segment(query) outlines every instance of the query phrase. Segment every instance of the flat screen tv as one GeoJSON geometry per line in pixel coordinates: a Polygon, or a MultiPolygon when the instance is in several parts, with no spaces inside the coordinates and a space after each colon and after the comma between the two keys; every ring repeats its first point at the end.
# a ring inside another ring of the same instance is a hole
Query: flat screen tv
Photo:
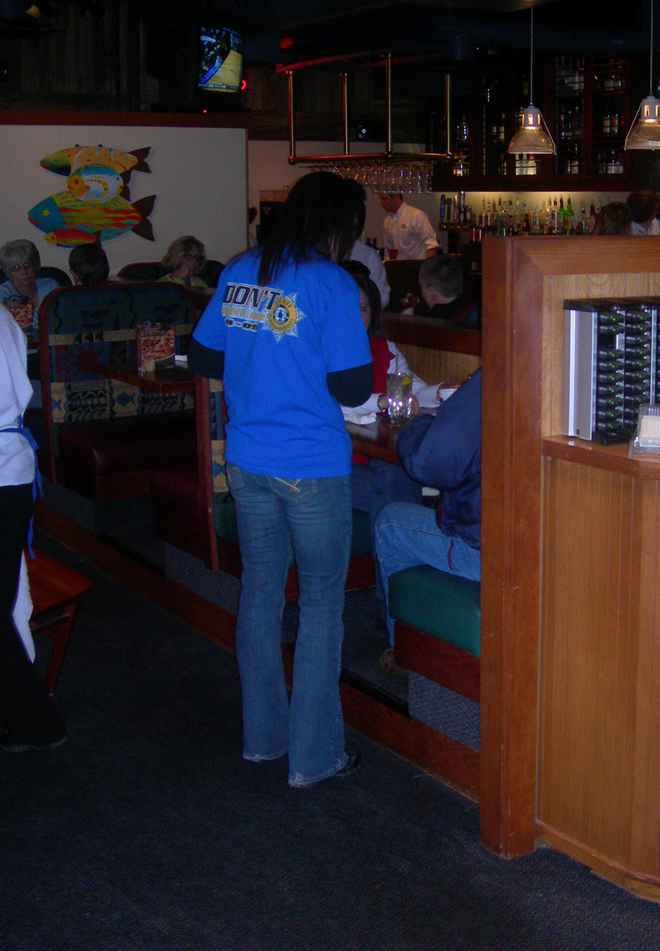
{"type": "Polygon", "coordinates": [[[197,84],[199,89],[212,92],[235,93],[240,92],[243,66],[243,37],[239,31],[231,27],[201,24],[199,34],[200,51],[197,84]]]}

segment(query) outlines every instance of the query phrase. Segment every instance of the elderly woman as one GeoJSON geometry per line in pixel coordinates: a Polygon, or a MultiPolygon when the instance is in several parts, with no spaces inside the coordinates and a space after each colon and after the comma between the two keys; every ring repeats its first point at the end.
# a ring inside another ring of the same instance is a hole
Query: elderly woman
{"type": "Polygon", "coordinates": [[[0,249],[0,267],[8,279],[0,285],[0,302],[13,297],[27,297],[31,303],[34,315],[34,330],[37,330],[37,314],[38,306],[47,294],[58,287],[57,282],[50,278],[39,278],[41,266],[40,255],[34,243],[26,239],[18,239],[5,243],[0,249]]]}
{"type": "Polygon", "coordinates": [[[204,280],[198,277],[198,273],[203,267],[206,262],[205,246],[197,239],[189,234],[173,241],[161,263],[166,273],[160,280],[169,281],[187,286],[202,287],[208,287],[204,280]]]}

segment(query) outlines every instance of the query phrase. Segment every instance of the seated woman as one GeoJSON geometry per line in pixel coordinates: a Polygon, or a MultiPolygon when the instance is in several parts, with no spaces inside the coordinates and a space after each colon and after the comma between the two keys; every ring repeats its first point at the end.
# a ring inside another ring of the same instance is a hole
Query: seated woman
{"type": "MultiPolygon", "coordinates": [[[[413,414],[417,413],[420,406],[434,409],[442,402],[441,391],[444,384],[429,386],[411,371],[403,355],[393,343],[384,337],[380,323],[380,293],[376,285],[363,272],[365,266],[354,262],[349,262],[343,266],[354,276],[359,288],[361,313],[368,335],[374,370],[374,391],[365,403],[357,407],[341,407],[345,416],[354,415],[358,416],[387,411],[386,372],[409,373],[413,381],[413,414]]],[[[376,518],[383,507],[393,501],[422,502],[422,485],[410,478],[401,466],[354,453],[352,459],[352,481],[353,507],[369,513],[373,532],[376,518]]],[[[377,596],[383,600],[385,594],[377,581],[377,596]]]]}
{"type": "Polygon", "coordinates": [[[33,316],[33,334],[37,332],[37,313],[39,304],[51,290],[57,289],[59,285],[53,278],[39,278],[41,267],[40,255],[34,243],[26,239],[18,239],[5,243],[0,249],[0,267],[8,279],[0,285],[0,302],[3,303],[9,298],[26,297],[31,305],[33,316]]]}
{"type": "Polygon", "coordinates": [[[97,286],[107,283],[110,269],[107,256],[100,244],[95,242],[91,244],[82,244],[73,248],[69,256],[69,268],[76,285],[91,286],[97,286]]]}
{"type": "Polygon", "coordinates": [[[205,246],[197,239],[189,234],[173,241],[161,263],[166,273],[160,280],[164,281],[168,280],[185,286],[208,287],[204,280],[198,277],[198,273],[204,266],[206,262],[205,246]]]}

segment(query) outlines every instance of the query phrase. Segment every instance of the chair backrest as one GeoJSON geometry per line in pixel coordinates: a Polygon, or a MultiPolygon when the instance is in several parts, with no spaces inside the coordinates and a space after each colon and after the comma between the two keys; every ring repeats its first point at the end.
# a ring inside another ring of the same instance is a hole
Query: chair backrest
{"type": "Polygon", "coordinates": [[[216,260],[208,259],[205,263],[204,267],[199,271],[199,277],[204,280],[208,287],[217,287],[220,274],[224,268],[224,264],[216,260]]]}
{"type": "Polygon", "coordinates": [[[143,282],[157,281],[164,273],[160,262],[137,262],[124,265],[117,273],[117,277],[121,278],[128,281],[143,282]]]}
{"type": "Polygon", "coordinates": [[[214,571],[219,568],[215,514],[215,502],[217,496],[226,495],[228,489],[225,471],[225,433],[226,411],[223,385],[221,381],[195,375],[195,401],[197,428],[198,471],[202,505],[206,523],[204,527],[210,558],[210,566],[214,571]]]}
{"type": "Polygon", "coordinates": [[[136,363],[136,327],[143,322],[158,322],[175,325],[177,352],[184,352],[193,323],[190,299],[182,286],[159,282],[140,284],[111,284],[98,287],[73,286],[52,291],[39,307],[39,334],[40,368],[48,476],[54,481],[58,429],[64,424],[192,410],[193,398],[191,393],[157,393],[107,378],[96,372],[97,365],[107,363],[136,363]]]}
{"type": "Polygon", "coordinates": [[[67,273],[59,268],[48,266],[42,266],[40,272],[40,276],[54,279],[61,287],[66,287],[71,286],[73,282],[67,273]]]}

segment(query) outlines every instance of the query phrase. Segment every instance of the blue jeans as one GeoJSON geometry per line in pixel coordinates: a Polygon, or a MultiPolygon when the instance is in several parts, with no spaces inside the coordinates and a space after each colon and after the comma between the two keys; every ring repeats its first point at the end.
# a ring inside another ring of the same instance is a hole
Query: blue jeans
{"type": "MultiPolygon", "coordinates": [[[[351,480],[353,508],[370,513],[372,537],[375,545],[375,525],[377,516],[385,506],[395,501],[402,501],[422,504],[422,486],[411,478],[401,466],[371,457],[366,463],[352,462],[351,480]]],[[[377,573],[376,586],[376,596],[383,601],[384,595],[380,579],[377,573]]]]}
{"type": "Polygon", "coordinates": [[[236,511],[239,542],[243,566],[236,632],[236,653],[242,689],[244,758],[254,761],[274,759],[289,753],[289,786],[303,787],[331,776],[346,765],[343,719],[338,689],[343,631],[344,587],[350,553],[352,526],[350,476],[288,480],[251,473],[228,463],[227,476],[236,511]],[[298,572],[300,617],[294,656],[292,693],[289,701],[284,678],[281,653],[281,623],[290,541],[298,572]]]}
{"type": "MultiPolygon", "coordinates": [[[[437,525],[434,510],[422,505],[403,503],[393,503],[382,510],[376,521],[375,546],[378,567],[387,602],[389,577],[400,570],[421,565],[429,565],[443,571],[473,580],[480,581],[480,551],[470,546],[460,538],[445,535],[437,525]]],[[[387,625],[391,646],[394,646],[394,623],[387,610],[387,625]]]]}

